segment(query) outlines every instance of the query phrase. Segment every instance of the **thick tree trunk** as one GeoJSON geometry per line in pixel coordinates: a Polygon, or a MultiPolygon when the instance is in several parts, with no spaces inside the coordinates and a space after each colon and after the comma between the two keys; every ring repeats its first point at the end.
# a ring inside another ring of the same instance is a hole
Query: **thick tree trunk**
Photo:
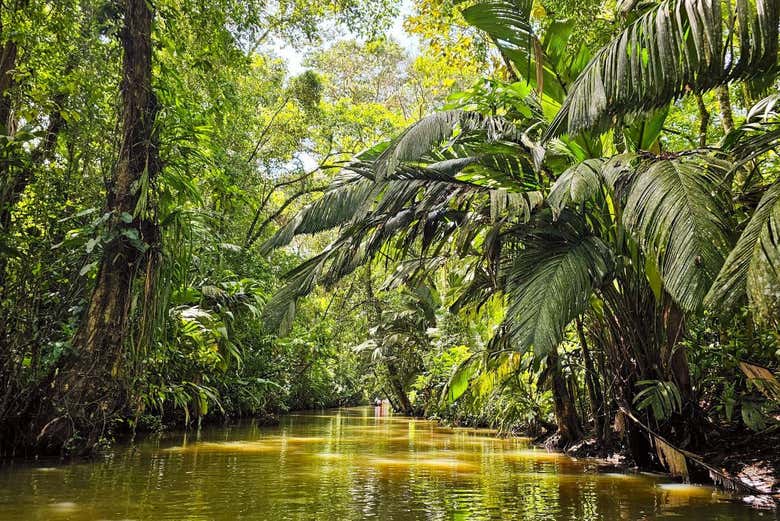
{"type": "Polygon", "coordinates": [[[582,432],[573,401],[560,368],[559,357],[557,351],[553,350],[547,357],[548,369],[554,404],[554,410],[558,429],[559,441],[560,446],[563,447],[581,438],[582,432]]]}
{"type": "Polygon", "coordinates": [[[96,283],[85,319],[76,337],[76,346],[86,353],[110,354],[109,358],[115,362],[122,351],[128,328],[131,288],[142,254],[132,239],[152,240],[156,239],[142,220],[135,214],[140,194],[139,182],[145,177],[152,183],[159,167],[153,128],[157,110],[155,97],[152,91],[152,44],[151,39],[152,13],[146,0],[125,0],[125,20],[122,38],[124,52],[123,69],[123,134],[117,166],[107,194],[107,209],[112,215],[111,223],[113,239],[105,248],[96,283]]]}
{"type": "MultiPolygon", "coordinates": [[[[13,72],[16,67],[16,63],[18,54],[18,47],[15,41],[9,40],[0,45],[0,124],[2,127],[0,130],[3,134],[9,135],[13,133],[12,103],[10,92],[14,85],[13,72]]],[[[0,38],[5,37],[1,20],[0,22],[0,38]]]]}
{"type": "Polygon", "coordinates": [[[407,415],[413,415],[414,411],[413,407],[400,379],[400,372],[393,361],[389,360],[386,363],[391,385],[398,400],[398,409],[403,413],[407,415]]]}
{"type": "MultiPolygon", "coordinates": [[[[16,67],[18,50],[16,42],[10,40],[0,44],[0,134],[7,135],[13,135],[13,127],[11,91],[14,85],[13,71],[16,67]]],[[[15,205],[16,195],[18,191],[16,175],[11,166],[14,162],[12,157],[7,157],[8,150],[0,154],[0,233],[7,234],[10,223],[11,208],[15,205]]],[[[0,259],[0,293],[4,290],[5,285],[3,279],[7,259],[4,254],[0,259]]],[[[0,40],[6,37],[2,23],[2,19],[0,17],[0,40]]]]}
{"type": "Polygon", "coordinates": [[[140,196],[141,185],[152,186],[159,167],[154,129],[157,107],[152,88],[152,14],[147,0],[124,0],[122,101],[122,136],[117,166],[107,189],[107,211],[112,215],[109,222],[111,241],[105,245],[94,289],[84,318],[74,338],[74,354],[58,382],[53,417],[38,433],[39,444],[51,450],[77,432],[81,437],[80,450],[90,450],[106,432],[119,412],[127,405],[121,378],[125,348],[128,336],[133,283],[144,257],[138,244],[157,242],[157,228],[143,219],[143,214],[136,211],[140,196]]]}

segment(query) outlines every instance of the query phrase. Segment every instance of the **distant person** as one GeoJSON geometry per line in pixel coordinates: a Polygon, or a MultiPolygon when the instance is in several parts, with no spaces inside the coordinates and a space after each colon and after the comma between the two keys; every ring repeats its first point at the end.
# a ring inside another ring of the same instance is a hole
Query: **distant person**
{"type": "Polygon", "coordinates": [[[374,401],[374,405],[377,407],[381,407],[383,404],[383,400],[377,397],[374,401]]]}

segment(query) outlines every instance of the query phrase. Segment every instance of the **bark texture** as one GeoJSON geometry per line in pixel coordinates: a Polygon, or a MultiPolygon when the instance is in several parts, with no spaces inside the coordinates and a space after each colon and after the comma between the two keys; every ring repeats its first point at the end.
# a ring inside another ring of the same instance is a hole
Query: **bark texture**
{"type": "Polygon", "coordinates": [[[113,241],[107,245],[102,258],[96,283],[85,320],[76,337],[77,346],[87,353],[109,354],[115,361],[122,351],[127,332],[131,289],[142,253],[129,239],[136,234],[142,239],[151,239],[142,219],[136,216],[128,224],[122,216],[135,216],[141,190],[138,185],[144,176],[152,183],[158,171],[157,145],[154,140],[154,124],[157,111],[156,100],[152,90],[152,44],[151,40],[152,14],[145,0],[125,0],[125,21],[122,39],[124,53],[123,66],[123,131],[117,167],[108,189],[106,210],[112,214],[113,241]]]}
{"type": "Polygon", "coordinates": [[[722,85],[717,90],[717,94],[720,111],[720,115],[721,123],[724,133],[727,134],[733,130],[735,125],[734,122],[729,89],[728,85],[722,85]]]}
{"type": "Polygon", "coordinates": [[[143,188],[152,186],[159,169],[158,152],[154,129],[158,105],[152,89],[152,41],[151,37],[153,14],[147,0],[124,0],[124,24],[121,38],[123,50],[122,101],[122,134],[119,155],[113,176],[108,184],[106,211],[112,215],[109,222],[111,240],[105,245],[96,281],[84,319],[74,338],[74,353],[56,386],[57,391],[48,423],[41,428],[37,436],[40,448],[51,450],[75,438],[79,439],[77,450],[91,451],[111,427],[111,423],[128,403],[122,382],[125,350],[129,334],[133,284],[137,274],[143,272],[144,251],[138,244],[155,244],[158,239],[157,227],[144,219],[144,213],[137,211],[143,188]]]}

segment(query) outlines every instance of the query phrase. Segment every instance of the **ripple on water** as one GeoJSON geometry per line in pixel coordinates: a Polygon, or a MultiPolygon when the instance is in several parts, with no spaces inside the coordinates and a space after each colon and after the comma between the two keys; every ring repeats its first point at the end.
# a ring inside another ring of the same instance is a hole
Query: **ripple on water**
{"type": "Polygon", "coordinates": [[[166,435],[164,443],[178,443],[166,449],[156,438],[126,451],[118,446],[112,458],[74,465],[7,468],[0,475],[0,521],[72,520],[77,521],[198,521],[297,521],[320,520],[357,521],[372,519],[387,521],[505,521],[514,520],[575,521],[661,519],[675,517],[688,520],[747,521],[769,518],[745,507],[724,501],[710,488],[666,483],[655,475],[597,473],[594,462],[576,461],[560,454],[530,448],[526,439],[500,438],[480,429],[440,428],[436,424],[399,417],[374,418],[373,407],[328,413],[304,414],[283,418],[279,426],[240,425],[203,430],[193,442],[193,435],[166,435]]]}

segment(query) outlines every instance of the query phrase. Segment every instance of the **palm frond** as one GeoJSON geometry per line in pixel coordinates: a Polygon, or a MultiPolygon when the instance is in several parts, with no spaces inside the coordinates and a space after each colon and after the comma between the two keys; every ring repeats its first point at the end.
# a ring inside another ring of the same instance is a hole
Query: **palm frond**
{"type": "Polygon", "coordinates": [[[374,185],[373,181],[352,172],[347,172],[336,178],[329,189],[320,198],[306,206],[294,216],[260,247],[261,254],[267,254],[272,250],[289,244],[295,236],[303,234],[311,234],[334,228],[351,220],[373,192],[374,185]]]}
{"type": "Polygon", "coordinates": [[[750,109],[744,123],[729,133],[723,141],[722,146],[739,159],[741,164],[751,161],[772,150],[776,150],[780,145],[780,93],[775,93],[761,100],[750,109]]]}
{"type": "Polygon", "coordinates": [[[566,211],[555,225],[550,222],[543,224],[523,239],[524,248],[517,254],[507,269],[506,278],[506,292],[508,296],[507,329],[518,349],[525,350],[533,349],[540,356],[556,348],[563,338],[565,329],[571,321],[584,311],[594,288],[602,283],[611,271],[612,257],[609,249],[599,238],[583,234],[582,225],[573,214],[566,211]]]}
{"type": "MultiPolygon", "coordinates": [[[[271,329],[277,329],[285,320],[293,303],[310,292],[318,285],[331,286],[374,258],[379,252],[392,246],[397,259],[424,256],[433,248],[433,256],[438,256],[441,248],[454,245],[453,241],[448,240],[455,232],[469,227],[459,227],[466,213],[450,207],[471,196],[473,191],[484,189],[457,182],[412,180],[378,183],[385,187],[370,209],[360,218],[343,226],[337,239],[319,254],[304,262],[285,276],[287,283],[270,300],[264,311],[264,319],[271,329]]],[[[472,215],[478,220],[479,215],[472,215]]]]}
{"type": "Polygon", "coordinates": [[[747,296],[752,306],[762,315],[769,318],[780,302],[780,222],[780,183],[774,183],[765,193],[733,250],[729,254],[706,299],[707,306],[721,312],[728,312],[745,302],[747,296]]]}
{"type": "Polygon", "coordinates": [[[608,187],[616,194],[622,198],[626,193],[637,169],[641,162],[640,156],[637,154],[628,152],[628,153],[619,154],[612,157],[603,164],[601,172],[603,178],[608,187]]]}
{"type": "Polygon", "coordinates": [[[647,255],[655,260],[667,291],[683,309],[691,311],[698,307],[720,270],[729,248],[728,232],[730,228],[726,178],[732,164],[707,156],[698,155],[653,161],[639,171],[633,184],[624,209],[623,222],[634,234],[647,255]]]}
{"type": "Polygon", "coordinates": [[[520,134],[511,122],[499,117],[488,117],[476,112],[455,110],[434,113],[424,118],[409,127],[382,152],[374,163],[374,168],[379,181],[392,175],[400,163],[418,161],[425,155],[430,153],[432,149],[451,137],[458,130],[465,133],[475,131],[485,132],[485,141],[489,142],[508,138],[519,140],[520,134]]]}
{"type": "Polygon", "coordinates": [[[547,138],[565,133],[572,135],[588,129],[605,130],[618,118],[628,115],[648,112],[662,108],[689,91],[702,92],[730,81],[748,79],[776,70],[778,59],[778,25],[780,9],[776,0],[737,0],[734,7],[719,0],[667,0],[639,18],[596,54],[572,87],[559,113],[548,130],[547,138]]]}
{"type": "Polygon", "coordinates": [[[601,171],[605,161],[601,159],[588,159],[569,168],[560,175],[552,187],[547,201],[556,216],[566,207],[570,205],[580,205],[592,197],[600,190],[602,177],[601,171]]]}
{"type": "Polygon", "coordinates": [[[510,217],[521,222],[525,222],[529,220],[533,211],[542,206],[544,200],[541,192],[537,191],[524,192],[520,193],[516,192],[512,192],[502,189],[490,190],[490,214],[492,222],[498,222],[501,218],[510,217]]]}
{"type": "MultiPolygon", "coordinates": [[[[565,88],[555,68],[555,64],[551,64],[545,49],[561,47],[560,42],[545,46],[540,41],[530,20],[530,15],[533,3],[529,0],[482,0],[463,10],[462,15],[469,24],[487,33],[497,46],[502,54],[512,61],[521,75],[541,93],[560,103],[565,95],[565,88]]],[[[560,23],[548,30],[547,35],[551,38],[563,37],[563,48],[570,32],[561,30],[560,23]]]]}
{"type": "Polygon", "coordinates": [[[458,296],[450,306],[450,312],[457,313],[467,308],[471,307],[478,309],[493,296],[497,293],[496,282],[489,272],[482,266],[476,265],[470,272],[470,280],[466,286],[461,290],[458,296]]]}
{"type": "Polygon", "coordinates": [[[411,196],[423,189],[430,183],[438,183],[441,188],[449,185],[468,186],[476,190],[487,190],[487,188],[471,183],[467,174],[461,178],[459,174],[473,165],[481,163],[493,164],[495,160],[488,156],[484,158],[476,157],[456,158],[437,162],[426,166],[397,165],[393,174],[381,182],[375,181],[374,166],[370,163],[356,162],[346,167],[335,179],[323,196],[302,209],[261,246],[260,251],[264,255],[272,250],[289,244],[296,235],[312,234],[331,229],[362,219],[371,208],[371,204],[384,204],[382,211],[390,211],[386,206],[391,203],[402,206],[408,203],[411,196]]]}

